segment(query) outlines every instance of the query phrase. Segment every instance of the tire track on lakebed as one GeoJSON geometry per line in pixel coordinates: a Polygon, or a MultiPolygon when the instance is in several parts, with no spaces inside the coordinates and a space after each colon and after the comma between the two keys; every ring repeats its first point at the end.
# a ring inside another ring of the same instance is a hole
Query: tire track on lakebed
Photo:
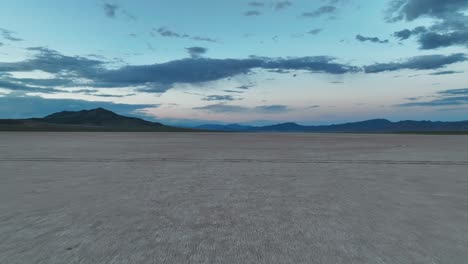
{"type": "Polygon", "coordinates": [[[433,165],[456,166],[468,166],[468,161],[445,161],[423,160],[344,160],[322,159],[306,159],[302,160],[284,159],[240,159],[233,158],[217,159],[178,158],[101,158],[97,159],[87,158],[36,158],[32,157],[30,158],[0,158],[0,162],[74,162],[81,163],[85,162],[94,163],[113,163],[152,162],[197,163],[272,163],[295,164],[368,164],[383,165],[387,164],[416,165],[433,165]]]}

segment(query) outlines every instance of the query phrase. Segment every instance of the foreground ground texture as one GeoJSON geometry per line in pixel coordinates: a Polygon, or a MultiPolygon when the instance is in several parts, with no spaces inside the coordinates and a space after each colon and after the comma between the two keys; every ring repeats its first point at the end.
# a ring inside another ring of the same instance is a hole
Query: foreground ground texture
{"type": "Polygon", "coordinates": [[[270,134],[192,133],[0,133],[0,263],[425,263],[468,263],[468,136],[270,134]]]}

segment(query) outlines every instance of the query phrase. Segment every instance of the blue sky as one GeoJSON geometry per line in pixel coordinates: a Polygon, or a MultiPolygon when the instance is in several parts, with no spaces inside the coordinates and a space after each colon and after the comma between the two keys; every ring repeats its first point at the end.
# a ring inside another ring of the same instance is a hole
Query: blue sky
{"type": "Polygon", "coordinates": [[[119,113],[134,115],[178,125],[217,123],[268,124],[290,121],[306,124],[325,124],[374,118],[430,120],[465,120],[468,113],[467,45],[468,41],[468,0],[383,0],[379,1],[349,0],[232,1],[208,0],[193,1],[171,0],[148,1],[104,0],[61,1],[4,0],[0,5],[0,118],[19,118],[45,115],[57,111],[104,106],[119,113]]]}

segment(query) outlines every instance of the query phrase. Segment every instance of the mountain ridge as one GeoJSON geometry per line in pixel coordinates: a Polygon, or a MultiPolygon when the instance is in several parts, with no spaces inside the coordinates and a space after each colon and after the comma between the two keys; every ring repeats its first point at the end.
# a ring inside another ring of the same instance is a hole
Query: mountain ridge
{"type": "Polygon", "coordinates": [[[463,131],[468,131],[468,121],[456,121],[452,122],[436,121],[420,121],[406,120],[394,122],[382,118],[378,119],[372,119],[363,121],[343,123],[339,124],[310,126],[302,125],[292,122],[288,122],[265,126],[247,126],[236,124],[224,125],[212,125],[208,124],[195,127],[211,130],[223,131],[256,132],[323,132],[334,133],[345,132],[350,133],[352,132],[361,133],[367,132],[374,133],[414,132],[424,132],[463,131]],[[234,129],[237,127],[242,129],[234,129]]]}
{"type": "Polygon", "coordinates": [[[373,119],[362,121],[328,125],[307,126],[298,124],[294,122],[288,122],[264,126],[252,126],[237,124],[207,124],[191,128],[183,128],[168,126],[158,122],[153,122],[134,117],[123,116],[103,108],[96,108],[96,109],[73,111],[63,111],[54,113],[41,118],[17,119],[0,119],[0,131],[82,131],[135,132],[183,132],[206,131],[241,132],[294,132],[327,133],[389,133],[412,132],[468,132],[468,121],[457,121],[453,122],[435,121],[420,121],[406,120],[395,122],[390,121],[386,119],[373,119]]]}

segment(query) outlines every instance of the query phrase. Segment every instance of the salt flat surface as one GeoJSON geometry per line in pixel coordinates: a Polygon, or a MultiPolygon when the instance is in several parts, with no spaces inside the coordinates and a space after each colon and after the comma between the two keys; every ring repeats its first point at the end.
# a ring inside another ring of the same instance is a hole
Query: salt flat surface
{"type": "Polygon", "coordinates": [[[453,136],[313,134],[153,133],[0,133],[0,263],[348,263],[468,263],[468,136],[453,136]]]}

